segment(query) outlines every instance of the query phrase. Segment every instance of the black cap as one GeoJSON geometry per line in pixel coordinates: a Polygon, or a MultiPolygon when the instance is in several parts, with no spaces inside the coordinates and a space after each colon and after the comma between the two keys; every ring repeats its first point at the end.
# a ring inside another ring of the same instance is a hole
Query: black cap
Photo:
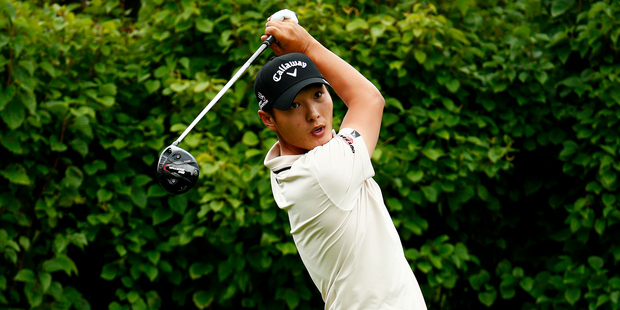
{"type": "Polygon", "coordinates": [[[291,53],[274,58],[262,67],[257,74],[254,85],[254,91],[257,98],[260,109],[264,110],[270,107],[276,108],[280,110],[287,110],[291,105],[297,93],[305,87],[311,84],[324,84],[332,87],[324,78],[316,66],[309,57],[302,53],[291,53]]]}

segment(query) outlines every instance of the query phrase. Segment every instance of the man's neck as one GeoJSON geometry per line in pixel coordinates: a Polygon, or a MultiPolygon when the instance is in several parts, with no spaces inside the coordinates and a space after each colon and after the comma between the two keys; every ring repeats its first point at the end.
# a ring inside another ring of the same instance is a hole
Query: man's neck
{"type": "Polygon", "coordinates": [[[279,142],[280,154],[280,156],[287,155],[300,155],[305,153],[309,150],[305,150],[292,146],[281,140],[279,142]]]}

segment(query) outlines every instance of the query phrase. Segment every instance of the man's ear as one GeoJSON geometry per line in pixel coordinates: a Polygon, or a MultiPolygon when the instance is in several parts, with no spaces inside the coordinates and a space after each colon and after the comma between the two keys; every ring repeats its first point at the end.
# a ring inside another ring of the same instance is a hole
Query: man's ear
{"type": "Polygon", "coordinates": [[[261,120],[266,127],[273,131],[277,131],[274,118],[268,113],[262,110],[259,110],[258,113],[261,120]]]}

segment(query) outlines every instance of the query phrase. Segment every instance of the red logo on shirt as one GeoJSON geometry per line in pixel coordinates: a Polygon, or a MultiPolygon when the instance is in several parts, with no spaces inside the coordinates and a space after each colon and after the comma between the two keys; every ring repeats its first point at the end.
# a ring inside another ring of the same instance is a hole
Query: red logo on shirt
{"type": "Polygon", "coordinates": [[[355,149],[353,145],[354,141],[352,138],[343,135],[339,135],[350,147],[353,153],[355,153],[355,149]]]}

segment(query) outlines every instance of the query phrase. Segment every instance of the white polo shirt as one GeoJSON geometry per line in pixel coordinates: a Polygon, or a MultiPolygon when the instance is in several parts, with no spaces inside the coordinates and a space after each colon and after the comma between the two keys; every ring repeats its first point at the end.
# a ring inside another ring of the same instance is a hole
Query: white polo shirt
{"type": "Polygon", "coordinates": [[[263,162],[271,171],[271,184],[274,197],[278,207],[287,211],[290,221],[291,233],[301,258],[325,303],[325,310],[382,310],[427,309],[417,281],[406,259],[398,233],[385,206],[380,188],[373,179],[374,171],[365,143],[361,136],[354,129],[344,128],[328,142],[302,155],[280,155],[278,142],[273,146],[263,162]]]}

